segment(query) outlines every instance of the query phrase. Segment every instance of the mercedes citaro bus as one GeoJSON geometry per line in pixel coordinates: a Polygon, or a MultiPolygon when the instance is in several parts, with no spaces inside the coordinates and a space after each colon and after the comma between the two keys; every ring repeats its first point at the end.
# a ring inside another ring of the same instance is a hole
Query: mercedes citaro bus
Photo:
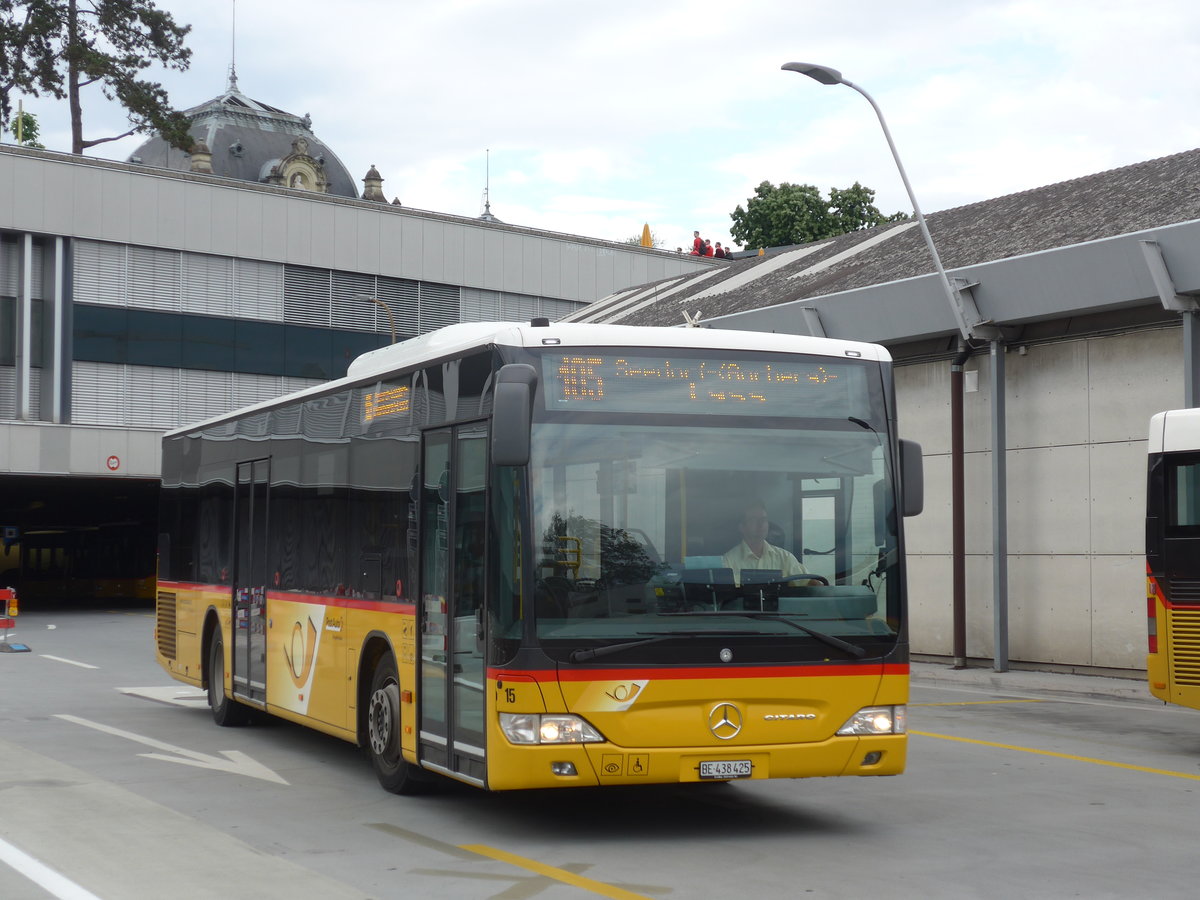
{"type": "Polygon", "coordinates": [[[564,324],[460,324],[365,354],[338,380],[170,432],[164,437],[156,633],[157,659],[174,678],[206,689],[215,722],[230,726],[260,715],[279,716],[363,746],[384,788],[408,794],[440,775],[492,790],[899,773],[905,765],[909,661],[902,520],[922,507],[920,447],[897,438],[891,359],[880,346],[838,340],[706,329],[564,324]],[[749,539],[742,528],[747,509],[767,519],[749,539]]]}

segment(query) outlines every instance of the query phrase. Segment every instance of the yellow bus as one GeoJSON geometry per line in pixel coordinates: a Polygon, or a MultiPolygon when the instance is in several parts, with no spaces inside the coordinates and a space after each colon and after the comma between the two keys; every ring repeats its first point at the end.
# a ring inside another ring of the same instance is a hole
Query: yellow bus
{"type": "Polygon", "coordinates": [[[905,766],[908,669],[902,516],[921,511],[921,448],[897,438],[891,362],[884,348],[863,343],[751,332],[552,323],[463,323],[366,354],[353,361],[345,378],[168,433],[163,440],[156,658],[172,677],[207,690],[214,721],[229,726],[268,713],[362,745],[385,789],[411,794],[441,775],[490,790],[899,773],[905,766]]]}
{"type": "Polygon", "coordinates": [[[1147,669],[1151,694],[1161,700],[1200,709],[1200,408],[1165,411],[1152,417],[1149,431],[1146,529],[1148,646],[1147,669]]]}

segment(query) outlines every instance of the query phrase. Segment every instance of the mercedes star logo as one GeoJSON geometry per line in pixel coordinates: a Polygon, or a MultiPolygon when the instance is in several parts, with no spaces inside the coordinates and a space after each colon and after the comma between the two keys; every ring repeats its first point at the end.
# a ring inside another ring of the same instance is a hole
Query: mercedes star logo
{"type": "Polygon", "coordinates": [[[740,732],[742,725],[742,716],[740,711],[734,704],[726,702],[719,704],[713,708],[708,717],[708,723],[710,730],[715,737],[721,740],[730,740],[740,732]]]}

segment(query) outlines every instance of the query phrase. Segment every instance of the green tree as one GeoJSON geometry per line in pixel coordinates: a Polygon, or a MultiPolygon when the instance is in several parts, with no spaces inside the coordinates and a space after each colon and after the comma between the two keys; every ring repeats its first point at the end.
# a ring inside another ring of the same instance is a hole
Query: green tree
{"type": "Polygon", "coordinates": [[[183,42],[191,27],[177,25],[171,15],[147,0],[0,0],[0,125],[7,124],[12,114],[11,95],[15,93],[68,99],[70,110],[73,152],[78,154],[90,147],[138,133],[158,133],[176,148],[191,149],[187,118],[170,107],[168,94],[161,84],[138,77],[154,63],[182,71],[190,64],[191,52],[183,42]],[[131,128],[122,134],[85,140],[83,136],[81,89],[96,84],[106,98],[119,102],[127,112],[131,128]]]}
{"type": "Polygon", "coordinates": [[[13,117],[9,125],[9,129],[18,145],[38,149],[45,149],[44,145],[39,142],[40,130],[36,116],[26,111],[22,111],[13,117]]]}
{"type": "Polygon", "coordinates": [[[765,180],[755,190],[755,196],[748,198],[745,208],[740,203],[731,215],[733,223],[730,233],[740,245],[751,247],[771,247],[808,243],[879,224],[906,219],[907,215],[901,212],[885,216],[874,204],[875,191],[856,182],[847,189],[831,188],[828,200],[814,185],[781,183],[778,187],[765,180]]]}

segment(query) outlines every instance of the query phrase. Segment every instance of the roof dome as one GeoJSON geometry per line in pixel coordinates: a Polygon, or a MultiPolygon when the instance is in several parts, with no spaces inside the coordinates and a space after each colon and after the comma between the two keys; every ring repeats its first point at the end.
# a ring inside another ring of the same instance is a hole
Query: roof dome
{"type": "Polygon", "coordinates": [[[229,89],[219,97],[183,112],[191,121],[190,133],[211,157],[211,169],[195,167],[191,155],[172,147],[161,137],[152,137],[130,155],[129,162],[184,171],[208,171],[217,176],[321,192],[352,198],[358,198],[356,184],[334,152],[312,133],[310,116],[300,117],[252,99],[239,91],[232,77],[229,89]]]}

